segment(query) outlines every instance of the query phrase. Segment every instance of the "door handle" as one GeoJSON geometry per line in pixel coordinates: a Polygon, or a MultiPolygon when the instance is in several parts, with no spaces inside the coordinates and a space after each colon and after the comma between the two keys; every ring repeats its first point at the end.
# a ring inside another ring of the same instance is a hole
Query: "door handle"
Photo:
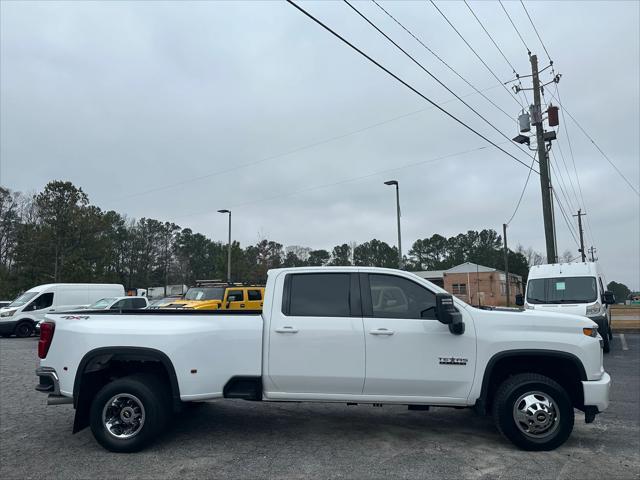
{"type": "Polygon", "coordinates": [[[245,304],[241,304],[240,307],[243,308],[245,307],[245,304]]]}
{"type": "Polygon", "coordinates": [[[280,333],[298,333],[298,329],[295,328],[291,326],[284,326],[276,329],[275,332],[280,333]]]}
{"type": "Polygon", "coordinates": [[[384,335],[389,336],[394,334],[395,332],[392,330],[391,330],[384,328],[379,328],[377,329],[371,330],[369,333],[373,335],[384,335]]]}

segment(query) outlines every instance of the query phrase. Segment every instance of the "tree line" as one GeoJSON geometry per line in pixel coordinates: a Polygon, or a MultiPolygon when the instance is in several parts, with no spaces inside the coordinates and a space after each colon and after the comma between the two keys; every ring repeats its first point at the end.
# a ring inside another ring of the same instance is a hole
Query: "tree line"
{"type": "MultiPolygon", "coordinates": [[[[111,210],[105,211],[91,204],[85,191],[66,181],[51,181],[38,194],[26,195],[0,186],[0,298],[11,299],[21,292],[39,284],[56,282],[119,283],[128,288],[143,288],[168,284],[192,284],[198,279],[226,279],[227,244],[175,224],[148,218],[133,219],[111,210]]],[[[377,239],[360,244],[346,243],[335,246],[330,250],[294,246],[286,248],[274,240],[264,239],[243,248],[236,240],[232,244],[232,281],[264,283],[268,269],[280,267],[342,265],[374,266],[396,268],[398,263],[397,248],[377,239]]],[[[471,231],[447,238],[437,234],[415,241],[404,260],[406,270],[443,270],[467,261],[504,270],[502,239],[494,229],[471,231]]],[[[529,266],[543,262],[544,258],[535,251],[519,246],[515,251],[509,250],[509,270],[526,278],[529,266]]]]}

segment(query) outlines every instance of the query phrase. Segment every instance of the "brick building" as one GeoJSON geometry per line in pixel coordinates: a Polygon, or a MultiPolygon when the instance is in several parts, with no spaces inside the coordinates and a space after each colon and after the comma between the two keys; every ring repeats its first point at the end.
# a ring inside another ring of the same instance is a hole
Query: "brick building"
{"type": "MultiPolygon", "coordinates": [[[[467,262],[446,270],[413,272],[420,276],[443,288],[465,302],[477,306],[507,306],[506,291],[506,277],[505,273],[496,269],[472,263],[467,262]]],[[[510,306],[515,305],[515,296],[523,291],[522,276],[510,273],[509,277],[510,283],[510,306]]]]}

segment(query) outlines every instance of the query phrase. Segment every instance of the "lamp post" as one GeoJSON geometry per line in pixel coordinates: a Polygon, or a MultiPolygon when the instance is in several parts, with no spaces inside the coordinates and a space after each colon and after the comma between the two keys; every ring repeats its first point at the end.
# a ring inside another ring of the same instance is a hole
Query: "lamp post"
{"type": "Polygon", "coordinates": [[[396,190],[397,215],[397,222],[398,244],[398,268],[402,269],[403,265],[403,261],[401,243],[401,233],[400,218],[401,214],[400,210],[399,193],[399,185],[397,180],[390,180],[383,183],[386,185],[394,185],[396,190]]]}
{"type": "Polygon", "coordinates": [[[231,283],[231,250],[232,246],[231,241],[231,211],[227,209],[218,210],[218,213],[228,213],[228,251],[227,274],[227,279],[228,283],[231,283]]]}

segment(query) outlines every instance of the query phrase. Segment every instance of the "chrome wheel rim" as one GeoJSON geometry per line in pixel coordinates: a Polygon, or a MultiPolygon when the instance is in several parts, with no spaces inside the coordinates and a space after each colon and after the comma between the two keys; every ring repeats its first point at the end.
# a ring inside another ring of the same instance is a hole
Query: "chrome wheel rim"
{"type": "Polygon", "coordinates": [[[541,439],[550,436],[556,431],[559,426],[560,420],[560,414],[555,401],[550,395],[539,391],[533,391],[521,395],[514,404],[513,411],[513,418],[519,430],[529,437],[536,439],[541,439]]]}
{"type": "Polygon", "coordinates": [[[102,415],[103,425],[109,434],[119,439],[125,439],[132,438],[140,432],[145,422],[145,410],[143,404],[136,396],[126,393],[120,393],[110,398],[105,404],[102,415]]]}

